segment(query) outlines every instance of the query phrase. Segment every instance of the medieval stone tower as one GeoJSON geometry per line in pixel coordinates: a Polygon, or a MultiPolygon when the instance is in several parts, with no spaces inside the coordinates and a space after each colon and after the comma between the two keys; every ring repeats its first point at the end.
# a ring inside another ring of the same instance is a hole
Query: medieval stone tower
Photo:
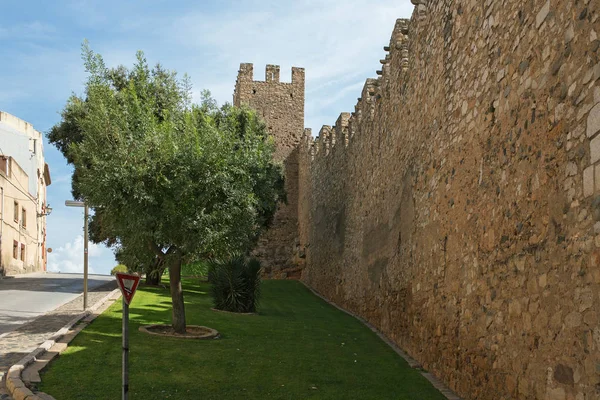
{"type": "Polygon", "coordinates": [[[267,65],[265,81],[253,81],[253,64],[242,63],[238,73],[233,100],[235,106],[245,105],[257,111],[265,120],[268,130],[274,138],[276,146],[275,159],[283,162],[285,173],[285,187],[287,195],[287,204],[280,204],[272,226],[260,239],[254,254],[262,261],[267,275],[274,277],[290,277],[301,272],[293,268],[296,264],[294,260],[297,256],[298,230],[298,146],[304,130],[304,108],[305,80],[304,69],[293,67],[291,83],[280,82],[280,67],[275,65],[267,65]]]}

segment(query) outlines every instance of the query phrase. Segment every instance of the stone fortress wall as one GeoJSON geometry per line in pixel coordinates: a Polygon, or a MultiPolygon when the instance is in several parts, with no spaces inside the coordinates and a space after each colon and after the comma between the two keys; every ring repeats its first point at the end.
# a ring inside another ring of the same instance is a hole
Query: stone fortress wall
{"type": "Polygon", "coordinates": [[[307,130],[299,140],[297,180],[297,240],[307,256],[301,279],[326,297],[368,320],[464,398],[483,400],[522,399],[581,400],[600,399],[600,109],[599,1],[593,0],[412,0],[416,7],[411,20],[397,20],[378,78],[367,80],[353,113],[342,113],[333,127],[324,126],[314,142],[307,130]]]}

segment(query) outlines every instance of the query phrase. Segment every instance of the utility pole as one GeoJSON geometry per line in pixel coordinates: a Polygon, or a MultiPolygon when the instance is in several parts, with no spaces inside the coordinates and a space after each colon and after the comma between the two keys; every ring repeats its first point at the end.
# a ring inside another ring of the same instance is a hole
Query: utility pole
{"type": "Polygon", "coordinates": [[[88,223],[89,209],[87,203],[83,201],[78,201],[66,200],[65,205],[69,207],[84,207],[84,282],[83,311],[87,310],[88,290],[88,223]]]}
{"type": "Polygon", "coordinates": [[[122,298],[123,309],[122,324],[122,400],[128,400],[129,384],[129,375],[128,371],[129,357],[129,330],[128,326],[129,318],[129,305],[124,295],[122,298]]]}
{"type": "Polygon", "coordinates": [[[89,208],[86,202],[84,205],[84,288],[83,307],[83,311],[87,310],[88,304],[88,243],[89,239],[88,234],[88,226],[89,208]]]}
{"type": "Polygon", "coordinates": [[[2,246],[3,234],[4,218],[5,214],[4,205],[4,187],[0,187],[1,196],[0,198],[1,206],[0,204],[1,209],[0,214],[1,212],[0,219],[0,279],[4,277],[5,272],[2,260],[2,246]]]}

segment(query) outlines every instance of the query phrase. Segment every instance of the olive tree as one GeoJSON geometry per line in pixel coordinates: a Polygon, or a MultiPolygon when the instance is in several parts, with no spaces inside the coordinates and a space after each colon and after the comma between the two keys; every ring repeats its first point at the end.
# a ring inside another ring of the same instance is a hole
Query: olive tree
{"type": "Polygon", "coordinates": [[[140,244],[168,268],[173,309],[172,320],[174,331],[184,333],[186,326],[181,274],[182,263],[210,257],[225,257],[249,251],[262,229],[272,217],[283,190],[281,166],[273,163],[274,144],[268,136],[264,124],[253,111],[225,105],[219,109],[208,97],[199,105],[192,104],[188,80],[179,81],[174,74],[149,69],[143,54],[139,51],[133,68],[108,69],[100,56],[84,45],[83,55],[88,77],[83,98],[72,96],[67,103],[63,116],[73,109],[77,110],[73,118],[78,138],[67,145],[68,153],[77,173],[72,186],[92,207],[101,209],[102,221],[116,242],[140,244]]]}

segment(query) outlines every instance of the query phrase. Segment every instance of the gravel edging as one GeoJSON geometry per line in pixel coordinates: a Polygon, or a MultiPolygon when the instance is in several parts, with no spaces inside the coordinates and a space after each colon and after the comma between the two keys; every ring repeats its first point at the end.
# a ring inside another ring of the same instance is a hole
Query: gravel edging
{"type": "Polygon", "coordinates": [[[218,339],[220,335],[218,331],[212,328],[204,326],[192,325],[187,325],[187,328],[200,328],[206,332],[202,334],[182,334],[182,335],[174,333],[161,333],[152,331],[153,328],[166,327],[172,328],[172,325],[160,324],[152,324],[152,325],[139,326],[139,331],[151,335],[163,337],[169,337],[181,339],[192,339],[199,340],[218,339]]]}
{"type": "Polygon", "coordinates": [[[408,363],[411,368],[416,369],[438,390],[449,400],[463,400],[452,391],[440,380],[436,376],[429,372],[424,371],[420,363],[411,357],[374,326],[366,320],[358,315],[351,312],[343,308],[326,298],[303,281],[299,280],[308,290],[318,297],[339,310],[353,317],[365,325],[372,331],[408,363]]]}
{"type": "MultiPolygon", "coordinates": [[[[74,326],[84,319],[88,324],[105,310],[108,306],[109,301],[118,299],[121,296],[120,289],[117,288],[102,298],[95,304],[87,310],[78,314],[36,349],[8,369],[6,380],[6,386],[10,395],[16,399],[35,400],[56,400],[52,397],[44,393],[33,393],[26,385],[22,378],[22,374],[26,368],[37,361],[41,357],[59,344],[63,344],[62,349],[66,348],[66,344],[70,342],[87,324],[81,326],[70,332],[74,326]],[[65,343],[56,343],[64,337],[69,339],[65,343]],[[101,310],[101,306],[106,306],[101,310]]],[[[51,358],[59,354],[58,350],[51,358]]],[[[47,360],[44,365],[51,360],[47,360]]]]}

